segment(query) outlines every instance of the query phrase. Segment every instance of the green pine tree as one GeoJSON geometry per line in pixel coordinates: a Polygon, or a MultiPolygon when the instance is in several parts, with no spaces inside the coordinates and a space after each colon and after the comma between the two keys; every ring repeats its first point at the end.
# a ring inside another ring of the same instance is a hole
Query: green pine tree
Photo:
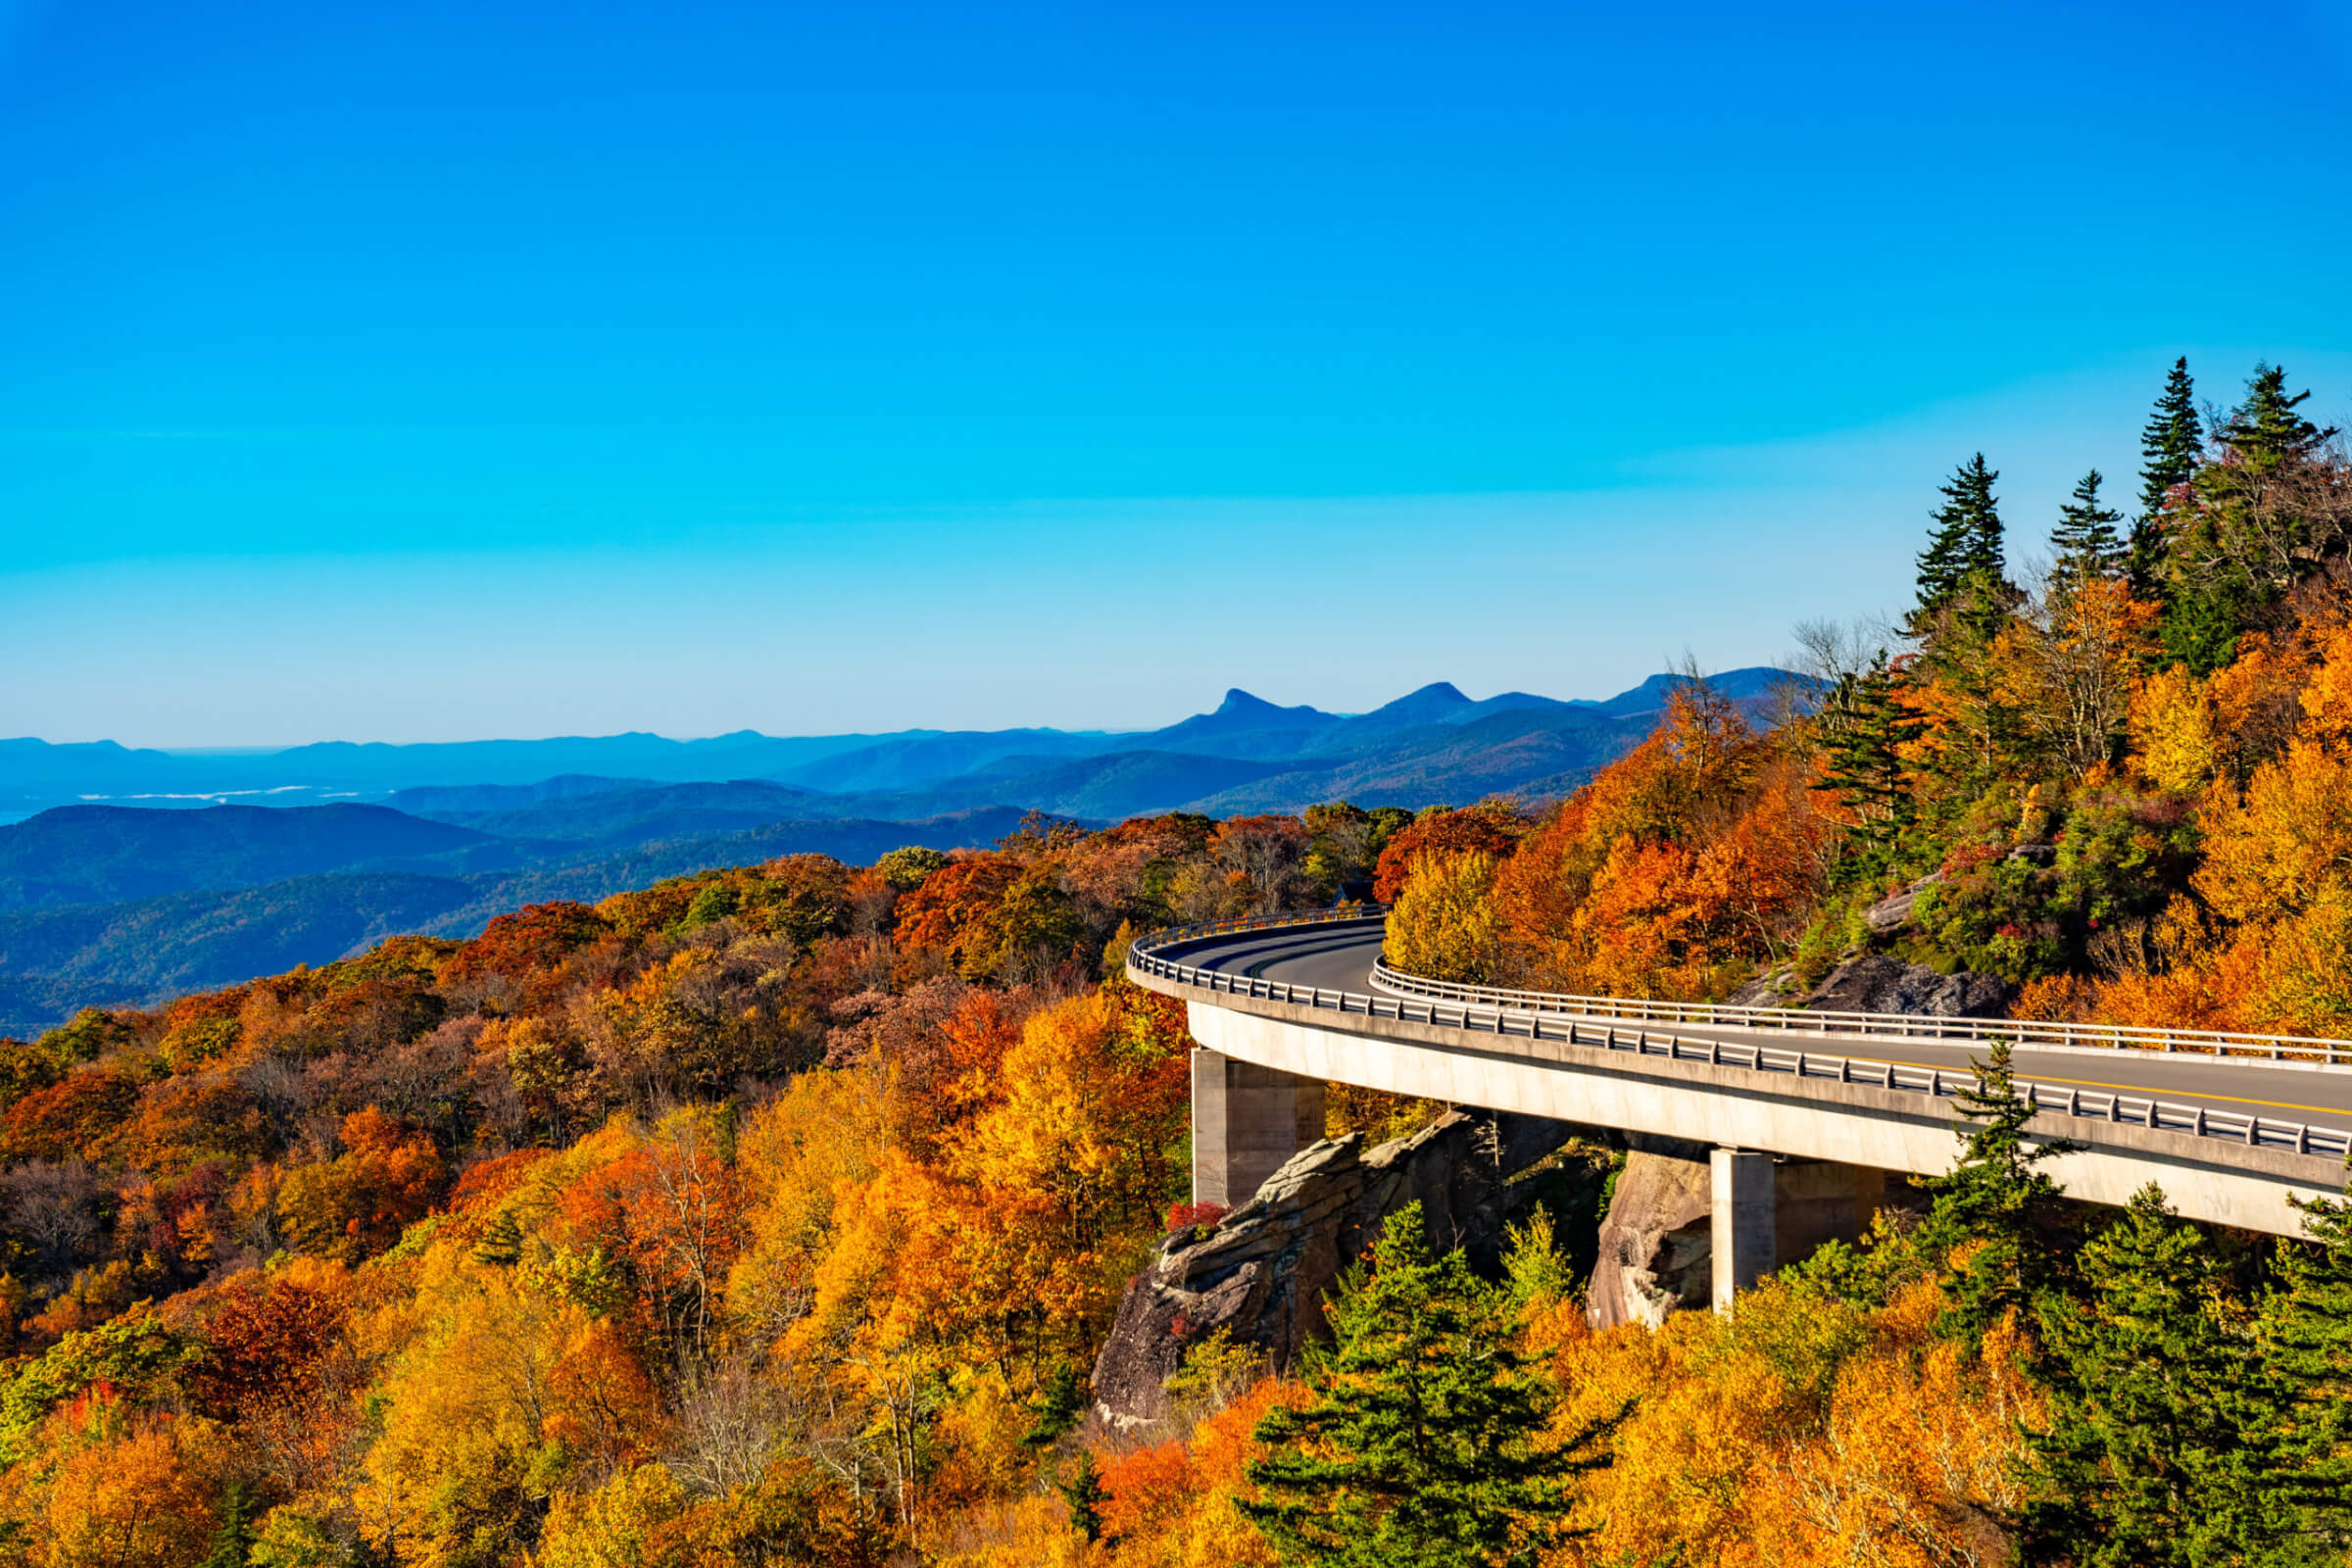
{"type": "Polygon", "coordinates": [[[254,1521],[265,1505],[258,1490],[242,1478],[232,1478],[222,1491],[218,1514],[219,1522],[210,1541],[208,1552],[198,1568],[247,1568],[256,1538],[254,1521]]]}
{"type": "Polygon", "coordinates": [[[2153,1184],[2136,1196],[2122,1219],[2081,1250],[2082,1298],[2046,1298],[2040,1316],[2046,1344],[2050,1412],[2046,1429],[2031,1436],[2036,1488],[2023,1518],[2029,1560],[2061,1560],[2090,1568],[2198,1568],[2222,1564],[2283,1564],[2295,1560],[2292,1514],[2274,1479],[2275,1381],[2258,1352],[2248,1312],[2224,1293],[2225,1270],[2198,1229],[2174,1218],[2153,1184]]]}
{"type": "Polygon", "coordinates": [[[1575,1478],[1606,1463],[1607,1421],[1589,1427],[1560,1444],[1545,1440],[1553,1394],[1512,1348],[1514,1303],[1508,1291],[1478,1280],[1458,1250],[1439,1260],[1429,1256],[1418,1203],[1388,1218],[1366,1263],[1348,1272],[1328,1309],[1336,1343],[1307,1369],[1315,1403],[1267,1413],[1255,1434],[1273,1451],[1248,1471],[1263,1500],[1238,1502],[1288,1563],[1388,1568],[1491,1565],[1531,1568],[1544,1544],[1561,1537],[1575,1478]]]}
{"type": "Polygon", "coordinates": [[[2123,572],[2128,558],[2117,530],[2122,514],[2104,506],[2099,494],[2103,476],[2093,467],[2078,484],[2071,499],[2060,507],[2060,520],[2052,532],[2053,584],[2066,590],[2091,579],[2115,577],[2123,572]]]}
{"type": "Polygon", "coordinates": [[[2128,568],[2134,595],[2156,602],[2165,600],[2165,513],[2167,497],[2193,477],[2203,451],[2202,425],[2195,406],[2193,382],[2184,357],[2176,362],[2142,434],[2142,486],[2139,514],[2134,520],[2130,539],[2128,568]]]}
{"type": "Polygon", "coordinates": [[[2288,393],[2284,368],[2264,364],[2250,377],[2246,398],[2213,432],[2221,456],[2196,468],[2186,500],[2167,513],[2162,599],[2167,611],[2159,632],[2169,655],[2200,675],[2231,661],[2241,634],[2259,623],[2268,607],[2311,566],[2317,543],[2289,480],[2336,431],[2317,426],[2298,412],[2310,393],[2288,393]]]}
{"type": "Polygon", "coordinates": [[[2267,474],[2290,460],[2307,457],[2338,431],[2315,425],[2298,411],[2311,392],[2287,393],[2285,368],[2262,363],[2249,380],[2247,397],[2215,433],[2217,441],[2236,459],[2238,467],[2256,474],[2267,474]]]}
{"type": "Polygon", "coordinates": [[[2278,1254],[2278,1287],[2264,1301],[2263,1341],[2268,1359],[2283,1387],[2276,1483],[2286,1504],[2299,1514],[2304,1538],[2339,1542],[2352,1539],[2352,1201],[2321,1200],[2300,1203],[2310,1245],[2282,1244],[2278,1254]]]}
{"type": "Polygon", "coordinates": [[[1081,1532],[1089,1543],[1101,1540],[1102,1523],[1100,1510],[1103,1495],[1100,1469],[1092,1451],[1081,1449],[1069,1478],[1058,1484],[1056,1488],[1068,1508],[1070,1526],[1081,1532]]]}
{"type": "Polygon", "coordinates": [[[518,1223],[511,1211],[501,1210],[489,1223],[471,1254],[475,1261],[494,1266],[512,1266],[519,1261],[523,1237],[518,1223]]]}
{"type": "Polygon", "coordinates": [[[1986,1061],[1973,1062],[1976,1083],[1958,1096],[1962,1151],[1952,1170],[1926,1183],[1934,1195],[1926,1240],[1958,1259],[1945,1282],[1947,1304],[1937,1326],[1954,1338],[1976,1338],[2008,1311],[2026,1312],[2055,1283],[2065,1227],[2058,1201],[2063,1191],[2042,1166],[2077,1147],[2063,1141],[2029,1142],[2026,1130],[2034,1112],[2015,1089],[2010,1045],[1996,1041],[1986,1061]]]}
{"type": "Polygon", "coordinates": [[[1033,1448],[1048,1447],[1077,1424],[1085,1410],[1084,1387],[1074,1367],[1064,1361],[1057,1363],[1048,1380],[1035,1406],[1037,1413],[1036,1423],[1023,1439],[1025,1445],[1033,1448]]]}
{"type": "Polygon", "coordinates": [[[1867,869],[1875,868],[1917,816],[1911,779],[1900,750],[1924,732],[1924,721],[1901,701],[1899,673],[1881,651],[1869,671],[1843,676],[1821,707],[1820,729],[1828,766],[1816,789],[1835,794],[1854,819],[1848,835],[1862,848],[1867,869]]]}
{"type": "Polygon", "coordinates": [[[2253,597],[2233,574],[2174,576],[2160,597],[2165,610],[2158,631],[2167,661],[2183,665],[2200,677],[2209,674],[2234,660],[2238,640],[2253,615],[2253,597]]]}
{"type": "Polygon", "coordinates": [[[1987,466],[1981,451],[1960,466],[1940,489],[1946,500],[1934,515],[1935,527],[1927,550],[1918,558],[1918,609],[1915,619],[1930,618],[1959,598],[1972,576],[1981,575],[1998,582],[2005,571],[2002,542],[2003,528],[1992,487],[1999,474],[1987,466]]]}
{"type": "Polygon", "coordinates": [[[2142,435],[2141,516],[2152,517],[2162,511],[2168,493],[2192,478],[2203,451],[2202,425],[2194,403],[2194,386],[2184,356],[2172,368],[2142,435]]]}

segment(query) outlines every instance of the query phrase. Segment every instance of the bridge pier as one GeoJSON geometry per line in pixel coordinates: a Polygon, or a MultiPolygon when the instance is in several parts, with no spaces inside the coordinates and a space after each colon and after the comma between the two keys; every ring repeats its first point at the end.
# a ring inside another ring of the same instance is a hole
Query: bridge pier
{"type": "Polygon", "coordinates": [[[1829,1161],[1779,1158],[1769,1153],[1717,1147],[1710,1160],[1711,1295],[1716,1311],[1728,1312],[1738,1292],[1750,1289],[1763,1274],[1801,1261],[1829,1240],[1853,1242],[1868,1230],[1885,1198],[1886,1172],[1829,1161]]]}
{"type": "Polygon", "coordinates": [[[1737,1293],[1750,1288],[1776,1265],[1778,1254],[1778,1199],[1775,1161],[1770,1153],[1717,1147],[1711,1153],[1709,1196],[1710,1200],[1711,1280],[1713,1306],[1718,1313],[1729,1313],[1737,1293]]]}
{"type": "Polygon", "coordinates": [[[1322,1080],[1264,1067],[1199,1047],[1192,1052],[1193,1201],[1239,1206],[1293,1155],[1325,1136],[1325,1086],[1322,1080]]]}

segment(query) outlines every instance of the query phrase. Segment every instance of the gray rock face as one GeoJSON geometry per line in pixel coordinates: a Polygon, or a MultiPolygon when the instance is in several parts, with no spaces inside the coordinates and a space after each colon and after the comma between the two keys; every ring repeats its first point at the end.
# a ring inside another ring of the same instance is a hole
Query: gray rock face
{"type": "Polygon", "coordinates": [[[1908,926],[1914,920],[1917,902],[1922,894],[1943,880],[1941,872],[1935,872],[1919,879],[1902,890],[1868,906],[1863,911],[1863,918],[1870,930],[1877,934],[1886,935],[1908,926]]]}
{"type": "Polygon", "coordinates": [[[1767,969],[1735,991],[1725,999],[1725,1005],[1752,1007],[1785,1005],[1800,988],[1795,985],[1790,965],[1784,963],[1767,969]]]}
{"type": "Polygon", "coordinates": [[[1599,1256],[1587,1293],[1587,1317],[1596,1329],[1638,1322],[1656,1328],[1670,1311],[1709,1303],[1712,1290],[1711,1219],[1709,1152],[1702,1146],[1666,1139],[1636,1136],[1616,1181],[1600,1234],[1599,1256]]]}
{"type": "MultiPolygon", "coordinates": [[[[1634,1134],[1601,1229],[1599,1255],[1587,1295],[1587,1319],[1597,1329],[1637,1322],[1655,1329],[1673,1311],[1707,1307],[1712,1301],[1711,1151],[1706,1146],[1634,1134]]],[[[1868,1230],[1873,1216],[1888,1200],[1886,1172],[1841,1163],[1776,1159],[1773,1177],[1773,1268],[1796,1264],[1829,1240],[1852,1241],[1868,1230]]]]}
{"type": "Polygon", "coordinates": [[[1823,1010],[1871,1012],[1942,1017],[2001,1017],[2018,993],[2015,985],[1995,977],[1962,971],[1947,975],[1884,955],[1869,955],[1842,962],[1793,1005],[1823,1010]]]}
{"type": "Polygon", "coordinates": [[[1282,1368],[1323,1328],[1320,1302],[1343,1269],[1371,1244],[1384,1217],[1418,1200],[1434,1250],[1463,1249],[1482,1266],[1496,1258],[1511,1210],[1504,1180],[1559,1146],[1567,1129],[1541,1118],[1452,1112],[1413,1136],[1364,1152],[1359,1134],[1317,1143],[1297,1154],[1202,1239],[1189,1228],[1166,1237],[1153,1263],[1129,1284],[1093,1377],[1097,1416],[1122,1431],[1158,1421],[1169,1411],[1164,1386],[1192,1345],[1225,1327],[1238,1343],[1258,1346],[1282,1368]]]}

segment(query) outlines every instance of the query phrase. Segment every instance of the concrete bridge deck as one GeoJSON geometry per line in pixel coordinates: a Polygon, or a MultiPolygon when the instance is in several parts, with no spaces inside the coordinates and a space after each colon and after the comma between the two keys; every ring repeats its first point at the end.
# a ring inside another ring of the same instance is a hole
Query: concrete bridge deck
{"type": "MultiPolygon", "coordinates": [[[[1185,1000],[1198,1044],[1255,1077],[1233,1087],[1278,1098],[1287,1082],[1341,1082],[1442,1101],[1801,1158],[1926,1175],[1948,1169],[1956,1151],[1954,1098],[1986,1044],[1901,1037],[1892,1018],[1884,1037],[1846,1032],[1828,1045],[1776,1028],[1652,1022],[1596,1010],[1590,998],[1565,1011],[1398,996],[1374,980],[1383,928],[1376,918],[1156,936],[1138,942],[1128,972],[1139,983],[1185,1000]]],[[[2033,1087],[2035,1135],[2083,1145],[2053,1167],[2072,1197],[2119,1204],[2151,1180],[2185,1216],[2280,1235],[2301,1231],[2288,1200],[2340,1192],[2352,1128],[2352,1066],[2258,1057],[2027,1044],[2015,1048],[2015,1073],[2033,1087]]],[[[1309,1134],[1305,1098],[1268,1102],[1234,1147],[1236,1191],[1255,1190],[1246,1173],[1309,1134]]]]}

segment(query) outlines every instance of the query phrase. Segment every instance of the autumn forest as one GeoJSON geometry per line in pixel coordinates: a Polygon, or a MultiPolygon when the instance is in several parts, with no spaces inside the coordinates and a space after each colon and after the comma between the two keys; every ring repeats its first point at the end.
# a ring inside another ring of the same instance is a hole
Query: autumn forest
{"type": "MultiPolygon", "coordinates": [[[[1857,954],[1984,982],[2013,1016],[2352,1036],[2352,466],[2282,368],[2265,366],[2209,407],[2180,363],[2158,394],[2132,481],[2086,472],[2059,516],[2004,513],[1992,455],[1968,456],[1924,510],[1915,599],[1898,620],[1800,626],[1801,667],[1769,699],[1733,702],[1690,669],[1654,732],[1562,799],[1130,819],[1100,830],[1037,814],[990,851],[899,849],[861,867],[808,854],[500,914],[470,940],[400,936],[345,958],[142,1009],[90,1009],[0,1056],[0,1563],[36,1568],[716,1568],[716,1564],[1537,1565],[2343,1564],[2352,1548],[2352,1219],[2320,1204],[2301,1243],[2191,1226],[2151,1194],[2122,1212],[2069,1203],[1997,1093],[1985,1094],[1948,1175],[1717,1316],[1593,1329],[1581,1297],[1597,1212],[1538,1209],[1483,1274],[1396,1214],[1326,1305],[1326,1344],[1284,1364],[1225,1335],[1189,1345],[1163,1423],[1104,1422],[1087,1385],[1123,1290],[1170,1236],[1219,1222],[1191,1203],[1184,1009],[1124,978],[1127,944],[1156,927],[1371,897],[1390,905],[1389,960],[1425,975],[1636,997],[1797,1001],[1857,954]]],[[[1335,1088],[1328,1131],[1396,1139],[1447,1108],[1335,1088]]]]}

